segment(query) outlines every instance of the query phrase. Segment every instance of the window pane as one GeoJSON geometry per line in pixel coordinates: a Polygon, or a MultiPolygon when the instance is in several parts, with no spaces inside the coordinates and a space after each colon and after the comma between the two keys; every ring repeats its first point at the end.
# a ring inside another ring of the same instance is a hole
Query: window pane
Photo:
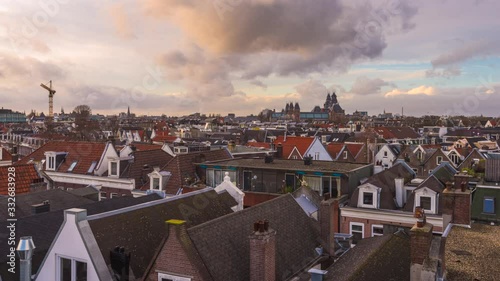
{"type": "Polygon", "coordinates": [[[352,231],[362,231],[362,226],[358,225],[352,225],[352,231]]]}
{"type": "Polygon", "coordinates": [[[78,261],[76,261],[76,281],[87,281],[87,263],[78,261]]]}
{"type": "Polygon", "coordinates": [[[159,189],[159,185],[160,179],[158,178],[153,178],[153,189],[159,189]]]}
{"type": "Polygon", "coordinates": [[[72,281],[71,274],[71,261],[70,259],[60,258],[60,281],[72,281]]]}
{"type": "Polygon", "coordinates": [[[363,194],[363,204],[369,205],[373,205],[373,193],[365,192],[363,194]]]}
{"type": "Polygon", "coordinates": [[[483,212],[486,213],[494,214],[495,213],[494,206],[494,199],[492,198],[486,198],[484,199],[483,208],[483,212]]]}
{"type": "MultiPolygon", "coordinates": [[[[319,194],[321,191],[321,178],[319,177],[314,177],[304,176],[304,179],[309,187],[313,190],[317,191],[319,194]]],[[[321,193],[320,195],[322,195],[321,193]]]]}
{"type": "Polygon", "coordinates": [[[218,186],[221,183],[223,179],[223,174],[221,170],[215,170],[215,185],[214,187],[218,186]]]}
{"type": "Polygon", "coordinates": [[[206,175],[207,175],[206,183],[208,186],[215,187],[214,184],[214,170],[212,169],[207,169],[206,175]]]}
{"type": "Polygon", "coordinates": [[[112,162],[111,165],[111,175],[117,175],[117,164],[116,162],[112,162]]]}
{"type": "Polygon", "coordinates": [[[373,234],[374,236],[383,235],[383,227],[373,227],[373,234]]]}
{"type": "Polygon", "coordinates": [[[431,198],[429,197],[420,197],[420,206],[424,209],[430,211],[431,209],[431,198]]]}

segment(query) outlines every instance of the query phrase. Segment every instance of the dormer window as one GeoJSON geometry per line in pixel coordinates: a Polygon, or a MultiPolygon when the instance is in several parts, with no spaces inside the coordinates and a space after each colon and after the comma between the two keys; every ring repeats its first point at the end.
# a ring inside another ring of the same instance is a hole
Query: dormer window
{"type": "Polygon", "coordinates": [[[371,184],[365,184],[357,188],[359,188],[358,202],[357,206],[362,208],[366,208],[377,209],[379,205],[378,202],[379,198],[378,197],[379,191],[380,193],[380,188],[371,184]]]}
{"type": "Polygon", "coordinates": [[[421,206],[424,209],[426,213],[432,214],[436,214],[438,209],[437,202],[437,200],[438,194],[434,191],[426,187],[423,188],[415,190],[415,207],[421,206]]]}
{"type": "Polygon", "coordinates": [[[373,196],[374,194],[370,192],[363,192],[363,204],[366,205],[373,205],[373,196]]]}
{"type": "Polygon", "coordinates": [[[63,161],[65,158],[67,153],[65,152],[55,152],[51,151],[49,152],[45,152],[45,160],[46,165],[45,169],[49,171],[56,171],[58,167],[63,161]]]}
{"type": "Polygon", "coordinates": [[[160,190],[160,178],[158,177],[154,177],[152,181],[152,185],[151,188],[156,190],[160,190]]]}
{"type": "Polygon", "coordinates": [[[110,161],[109,176],[116,176],[114,177],[118,176],[118,161],[110,161]]]}

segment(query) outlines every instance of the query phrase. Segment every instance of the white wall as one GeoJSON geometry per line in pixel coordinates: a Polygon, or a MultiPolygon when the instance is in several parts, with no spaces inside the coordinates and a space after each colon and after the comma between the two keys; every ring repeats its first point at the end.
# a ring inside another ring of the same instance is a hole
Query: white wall
{"type": "Polygon", "coordinates": [[[333,160],[321,142],[320,138],[315,138],[315,139],[311,145],[306,152],[306,154],[302,156],[304,157],[310,155],[313,157],[313,160],[329,161],[333,161],[333,160]],[[319,159],[315,159],[316,152],[319,152],[319,159]]]}
{"type": "MultiPolygon", "coordinates": [[[[86,248],[77,226],[76,217],[75,213],[66,212],[66,219],[59,234],[56,238],[55,242],[46,257],[42,268],[39,269],[39,273],[36,278],[37,281],[57,280],[56,269],[57,271],[57,256],[61,255],[65,257],[71,257],[87,263],[87,280],[90,281],[99,280],[97,273],[86,248]]],[[[37,242],[34,241],[35,247],[37,242]]]]}

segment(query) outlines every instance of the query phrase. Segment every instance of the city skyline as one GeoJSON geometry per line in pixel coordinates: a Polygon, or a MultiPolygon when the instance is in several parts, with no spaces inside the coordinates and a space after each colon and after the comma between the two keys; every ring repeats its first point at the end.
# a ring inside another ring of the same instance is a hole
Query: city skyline
{"type": "Polygon", "coordinates": [[[473,115],[498,116],[496,105],[500,102],[500,84],[499,69],[500,39],[493,36],[500,26],[496,14],[500,4],[494,1],[442,1],[412,3],[400,1],[316,1],[313,5],[305,1],[259,0],[247,1],[87,1],[79,3],[64,1],[49,0],[37,2],[6,1],[0,4],[0,92],[3,107],[28,112],[32,109],[48,114],[48,93],[38,85],[53,80],[56,91],[53,110],[59,113],[61,106],[68,112],[80,104],[88,104],[95,113],[114,114],[125,111],[128,105],[135,114],[168,115],[181,115],[195,112],[216,113],[256,114],[266,108],[280,110],[286,102],[299,102],[303,111],[310,111],[316,104],[321,106],[327,93],[335,92],[347,114],[359,109],[373,115],[383,111],[399,113],[404,106],[405,115],[473,115]]]}

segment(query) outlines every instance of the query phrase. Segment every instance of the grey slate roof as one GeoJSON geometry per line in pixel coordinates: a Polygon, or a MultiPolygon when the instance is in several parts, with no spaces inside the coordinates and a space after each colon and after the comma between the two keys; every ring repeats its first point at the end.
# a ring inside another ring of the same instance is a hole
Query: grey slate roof
{"type": "MultiPolygon", "coordinates": [[[[83,197],[72,194],[69,192],[58,189],[51,189],[53,190],[48,190],[30,193],[22,194],[16,196],[16,218],[18,219],[32,215],[32,204],[39,204],[46,200],[48,200],[50,204],[50,210],[53,211],[65,209],[84,204],[93,203],[94,201],[83,197]]],[[[0,208],[0,220],[6,220],[8,217],[7,207],[4,208],[0,208]]],[[[7,206],[8,197],[2,197],[0,200],[0,206],[7,206]]]]}
{"type": "MultiPolygon", "coordinates": [[[[64,209],[52,212],[44,213],[23,218],[18,220],[16,226],[16,237],[27,236],[32,236],[34,242],[36,247],[32,263],[32,270],[33,274],[37,273],[40,265],[58,231],[64,220],[64,209]]],[[[161,197],[155,194],[137,198],[126,196],[103,201],[80,205],[71,206],[77,208],[87,209],[87,214],[90,215],[106,212],[130,206],[160,199],[161,197]]],[[[7,259],[6,255],[0,255],[0,276],[3,281],[10,280],[19,280],[19,274],[14,275],[7,272],[7,259]]],[[[6,228],[2,228],[0,235],[0,253],[7,253],[8,249],[6,228]]],[[[15,268],[20,268],[18,263],[15,268]]]]}
{"type": "Polygon", "coordinates": [[[269,219],[269,227],[276,230],[276,280],[284,280],[303,268],[309,262],[316,258],[315,248],[320,245],[318,225],[309,218],[295,200],[290,193],[239,212],[228,215],[188,229],[188,234],[210,273],[214,281],[221,281],[230,280],[234,281],[243,280],[249,280],[250,276],[249,267],[249,243],[248,236],[253,232],[253,222],[260,220],[269,219]]]}
{"type": "Polygon", "coordinates": [[[134,207],[129,210],[123,210],[112,215],[100,214],[107,217],[89,217],[88,221],[106,264],[110,265],[109,252],[117,246],[123,246],[127,253],[131,252],[131,260],[130,267],[135,277],[140,278],[145,274],[148,266],[153,259],[164,238],[168,234],[165,222],[166,220],[175,219],[185,220],[187,226],[193,226],[233,212],[231,207],[237,203],[231,196],[219,195],[213,189],[185,194],[178,197],[163,199],[143,207],[134,207]]]}
{"type": "Polygon", "coordinates": [[[324,281],[376,281],[399,280],[410,280],[410,239],[409,235],[402,232],[383,236],[364,239],[358,242],[358,244],[327,269],[328,273],[325,277],[324,281]]]}

